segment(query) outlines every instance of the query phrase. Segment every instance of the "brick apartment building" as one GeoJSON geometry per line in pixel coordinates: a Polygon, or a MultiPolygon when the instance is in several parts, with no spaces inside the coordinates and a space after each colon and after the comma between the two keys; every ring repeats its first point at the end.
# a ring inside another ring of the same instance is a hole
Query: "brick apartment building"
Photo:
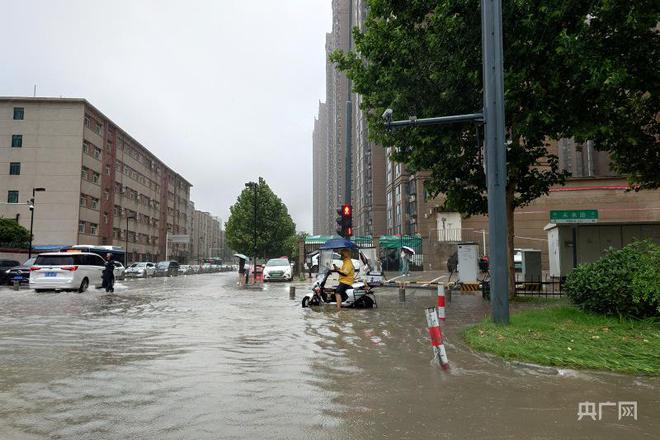
{"type": "MultiPolygon", "coordinates": [[[[59,245],[82,244],[125,246],[128,239],[128,261],[165,259],[166,234],[188,234],[191,184],[84,99],[2,97],[0,102],[0,191],[7,203],[0,205],[0,217],[16,219],[29,229],[30,213],[26,204],[31,198],[33,188],[46,188],[45,192],[36,192],[34,223],[34,245],[59,245]]],[[[185,261],[192,252],[190,244],[169,244],[169,257],[185,261]]]]}

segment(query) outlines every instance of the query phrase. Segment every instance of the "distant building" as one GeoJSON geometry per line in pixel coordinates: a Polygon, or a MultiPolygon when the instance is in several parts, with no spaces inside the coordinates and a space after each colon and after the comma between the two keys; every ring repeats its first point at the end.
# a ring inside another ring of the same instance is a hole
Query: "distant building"
{"type": "MultiPolygon", "coordinates": [[[[0,206],[0,216],[16,218],[24,226],[29,228],[30,214],[26,204],[32,196],[33,188],[43,187],[47,190],[36,194],[34,225],[34,245],[59,245],[84,244],[125,246],[128,239],[128,261],[165,259],[166,234],[187,234],[191,184],[168,166],[85,99],[1,97],[0,102],[0,158],[0,192],[9,204],[0,206]]],[[[189,249],[187,244],[173,244],[169,246],[170,258],[185,258],[189,249]]]]}
{"type": "Polygon", "coordinates": [[[195,210],[193,214],[192,239],[192,260],[200,262],[211,257],[222,257],[223,249],[223,236],[219,219],[204,211],[195,210]]]}
{"type": "Polygon", "coordinates": [[[315,126],[313,140],[313,183],[314,187],[313,206],[313,230],[315,234],[335,234],[337,209],[346,202],[345,195],[346,185],[346,150],[347,130],[351,131],[351,198],[350,202],[353,206],[353,235],[379,235],[385,233],[385,175],[384,171],[385,157],[384,149],[372,143],[368,138],[366,117],[360,108],[360,97],[351,91],[346,76],[337,70],[329,58],[330,53],[338,48],[348,51],[351,28],[349,24],[349,6],[352,13],[351,26],[362,26],[366,17],[366,2],[362,0],[333,0],[332,5],[333,11],[332,32],[326,35],[326,103],[320,103],[318,116],[315,120],[315,126]],[[351,120],[347,121],[347,108],[349,100],[351,104],[351,120]]]}

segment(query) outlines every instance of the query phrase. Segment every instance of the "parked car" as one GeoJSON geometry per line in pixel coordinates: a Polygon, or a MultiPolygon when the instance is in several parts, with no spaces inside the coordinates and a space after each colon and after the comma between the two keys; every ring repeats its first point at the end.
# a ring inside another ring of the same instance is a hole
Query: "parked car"
{"type": "Polygon", "coordinates": [[[20,283],[29,283],[30,268],[34,263],[37,257],[32,257],[24,262],[22,265],[16,266],[6,270],[3,269],[1,274],[2,276],[2,283],[5,284],[5,279],[7,284],[13,284],[13,281],[16,280],[20,283]]]}
{"type": "Polygon", "coordinates": [[[192,271],[191,266],[187,265],[180,265],[178,270],[179,274],[183,274],[184,275],[192,273],[192,271]]]}
{"type": "Polygon", "coordinates": [[[156,264],[155,276],[176,276],[179,274],[178,269],[179,271],[179,266],[178,262],[174,261],[162,261],[156,264]]]}
{"type": "Polygon", "coordinates": [[[115,267],[114,271],[114,275],[115,279],[124,279],[125,273],[125,269],[124,265],[120,262],[113,259],[113,263],[115,267]]]}
{"type": "Polygon", "coordinates": [[[139,262],[131,264],[125,271],[124,274],[125,277],[137,277],[146,278],[154,276],[156,268],[156,264],[152,262],[139,262]]]}
{"type": "Polygon", "coordinates": [[[102,287],[102,275],[105,265],[105,260],[96,254],[83,252],[76,253],[58,252],[39,254],[30,270],[29,286],[37,292],[47,290],[76,290],[81,293],[86,291],[89,286],[102,287]]]}
{"type": "Polygon", "coordinates": [[[201,268],[200,269],[200,265],[190,265],[192,273],[199,273],[201,268]]]}
{"type": "Polygon", "coordinates": [[[293,277],[291,264],[287,258],[276,258],[268,260],[263,270],[263,280],[266,281],[282,280],[291,281],[293,277]]]}
{"type": "Polygon", "coordinates": [[[2,259],[4,260],[0,260],[0,284],[10,284],[10,280],[7,275],[6,271],[13,268],[20,266],[22,264],[18,261],[14,260],[6,260],[2,259]]]}

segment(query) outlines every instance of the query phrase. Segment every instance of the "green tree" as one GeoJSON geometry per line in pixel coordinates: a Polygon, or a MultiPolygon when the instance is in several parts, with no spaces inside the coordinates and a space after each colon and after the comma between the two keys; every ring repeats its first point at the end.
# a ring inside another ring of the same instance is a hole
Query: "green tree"
{"type": "MultiPolygon", "coordinates": [[[[507,189],[507,213],[509,221],[509,247],[513,248],[513,212],[549,192],[550,187],[564,182],[568,174],[560,169],[557,156],[549,152],[549,140],[575,136],[577,142],[593,138],[599,147],[612,152],[618,169],[634,180],[650,171],[657,177],[658,161],[657,136],[658,34],[653,28],[659,20],[655,1],[503,0],[505,100],[508,174],[507,189]],[[631,158],[632,146],[644,152],[642,157],[653,162],[641,170],[631,158]]],[[[354,30],[355,50],[351,52],[334,51],[331,58],[353,81],[354,91],[362,95],[362,107],[367,113],[370,138],[381,145],[392,147],[392,159],[405,163],[411,171],[429,170],[432,175],[426,186],[432,195],[444,194],[446,208],[470,215],[487,213],[487,201],[482,147],[475,127],[468,125],[411,128],[387,131],[380,116],[386,108],[392,108],[395,115],[426,117],[476,112],[482,108],[482,77],[480,9],[478,0],[369,0],[369,13],[362,32],[354,30]]],[[[513,260],[509,254],[509,271],[513,275],[513,260]]]]}
{"type": "Polygon", "coordinates": [[[30,239],[30,235],[28,230],[22,226],[14,219],[0,218],[0,243],[20,247],[27,247],[30,239]]]}
{"type": "MultiPolygon", "coordinates": [[[[295,235],[295,225],[286,207],[279,197],[277,197],[263,179],[259,177],[256,193],[256,242],[257,256],[266,258],[292,254],[291,244],[295,235]]],[[[229,247],[240,253],[253,256],[255,246],[255,192],[254,187],[246,187],[239,196],[236,202],[230,209],[230,215],[226,224],[226,236],[229,247]]]]}

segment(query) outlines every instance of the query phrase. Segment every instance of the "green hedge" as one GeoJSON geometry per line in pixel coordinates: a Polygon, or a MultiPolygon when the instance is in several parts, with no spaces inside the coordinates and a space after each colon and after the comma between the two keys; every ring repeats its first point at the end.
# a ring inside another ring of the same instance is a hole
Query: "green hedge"
{"type": "Polygon", "coordinates": [[[649,241],[640,241],[628,245],[621,249],[610,249],[607,255],[595,262],[578,266],[567,278],[565,287],[568,297],[580,308],[586,311],[610,315],[635,318],[660,317],[660,246],[649,241]]]}

